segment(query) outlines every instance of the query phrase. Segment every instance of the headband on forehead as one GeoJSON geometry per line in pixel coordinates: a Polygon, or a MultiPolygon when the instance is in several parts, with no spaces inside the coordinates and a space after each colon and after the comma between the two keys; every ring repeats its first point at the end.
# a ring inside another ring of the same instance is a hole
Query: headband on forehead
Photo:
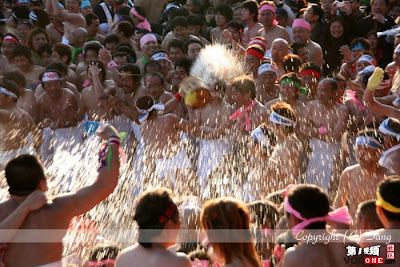
{"type": "Polygon", "coordinates": [[[400,141],[400,133],[398,133],[388,125],[390,118],[389,118],[385,120],[380,124],[379,129],[380,132],[385,135],[390,136],[397,139],[397,141],[400,141]]]}
{"type": "Polygon", "coordinates": [[[274,8],[273,6],[268,4],[265,4],[261,6],[259,10],[259,15],[262,11],[267,10],[268,10],[275,14],[276,12],[275,6],[274,8]]]}
{"type": "Polygon", "coordinates": [[[159,52],[155,54],[151,57],[151,60],[159,61],[160,60],[166,60],[170,62],[172,61],[169,58],[168,54],[164,52],[159,52]]]}
{"type": "Polygon", "coordinates": [[[42,83],[44,83],[50,81],[57,81],[61,80],[61,77],[55,72],[45,72],[42,77],[42,83]]]}
{"type": "Polygon", "coordinates": [[[265,64],[261,64],[258,69],[258,75],[260,75],[268,71],[274,72],[277,76],[278,74],[277,70],[275,66],[269,63],[263,63],[265,64]]]}
{"type": "Polygon", "coordinates": [[[265,50],[267,46],[266,45],[266,41],[261,39],[259,39],[255,37],[256,38],[252,38],[249,43],[248,46],[249,46],[253,44],[257,44],[261,45],[265,50]]]}
{"type": "Polygon", "coordinates": [[[354,46],[353,46],[351,50],[353,51],[357,50],[361,50],[365,51],[367,50],[363,45],[361,42],[356,43],[354,46]]]}
{"type": "Polygon", "coordinates": [[[362,75],[363,75],[369,72],[374,72],[375,68],[375,66],[371,65],[366,66],[363,70],[362,68],[361,72],[360,70],[358,74],[359,76],[362,75]]]}
{"type": "Polygon", "coordinates": [[[137,76],[141,76],[141,74],[135,74],[122,72],[118,75],[123,76],[135,76],[133,77],[137,76]]]}
{"type": "Polygon", "coordinates": [[[157,43],[157,39],[156,38],[153,34],[149,33],[144,35],[143,35],[140,40],[140,48],[143,48],[144,45],[151,41],[153,41],[157,43]]]}
{"type": "Polygon", "coordinates": [[[395,213],[400,213],[400,208],[394,206],[388,202],[384,200],[380,194],[379,189],[377,192],[377,199],[375,204],[378,206],[379,206],[390,212],[395,213]]]}
{"type": "Polygon", "coordinates": [[[147,120],[148,117],[150,112],[154,110],[157,110],[164,111],[165,107],[164,104],[154,104],[154,99],[153,101],[153,105],[148,109],[147,110],[143,109],[137,107],[137,102],[136,104],[136,108],[138,112],[142,114],[142,115],[139,116],[139,122],[142,123],[147,120]]]}
{"type": "Polygon", "coordinates": [[[29,18],[32,19],[34,21],[38,21],[37,16],[33,11],[31,13],[30,11],[29,18]]]}
{"type": "Polygon", "coordinates": [[[263,59],[264,53],[258,49],[257,49],[254,47],[249,47],[248,49],[247,47],[247,51],[246,49],[245,55],[252,55],[256,58],[260,60],[263,59]]]}
{"type": "Polygon", "coordinates": [[[371,137],[367,136],[358,136],[356,139],[356,145],[359,146],[367,146],[376,149],[383,149],[382,145],[375,139],[371,137]]]}
{"type": "Polygon", "coordinates": [[[309,31],[311,31],[311,29],[310,25],[306,20],[302,19],[296,19],[293,21],[292,28],[299,27],[303,28],[309,31]]]}
{"type": "Polygon", "coordinates": [[[10,41],[17,45],[19,44],[19,41],[11,35],[6,35],[3,39],[3,41],[10,41]]]}
{"type": "Polygon", "coordinates": [[[372,56],[366,54],[362,55],[357,61],[357,63],[358,63],[362,61],[367,62],[376,67],[377,65],[375,60],[372,56]]]}
{"type": "Polygon", "coordinates": [[[300,72],[300,76],[314,76],[314,77],[319,79],[321,78],[321,74],[318,72],[314,70],[306,69],[308,70],[304,70],[300,72]]]}
{"type": "Polygon", "coordinates": [[[294,86],[298,89],[300,89],[301,86],[300,85],[297,81],[295,81],[292,79],[288,77],[285,78],[280,81],[281,86],[283,84],[289,84],[294,86]]]}
{"type": "Polygon", "coordinates": [[[0,87],[0,93],[7,96],[11,96],[13,98],[18,99],[17,95],[3,87],[0,87]]]}
{"type": "Polygon", "coordinates": [[[289,126],[295,126],[296,124],[297,123],[293,121],[288,118],[285,117],[279,114],[274,111],[272,111],[269,118],[272,123],[280,125],[289,126]]]}

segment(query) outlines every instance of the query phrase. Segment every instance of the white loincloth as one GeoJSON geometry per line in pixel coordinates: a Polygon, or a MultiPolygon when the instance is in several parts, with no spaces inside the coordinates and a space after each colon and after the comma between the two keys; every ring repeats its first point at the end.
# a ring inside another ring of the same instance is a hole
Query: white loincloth
{"type": "Polygon", "coordinates": [[[33,139],[31,135],[28,135],[28,140],[26,145],[22,148],[13,150],[3,151],[0,150],[0,171],[5,168],[5,167],[9,161],[15,158],[20,155],[27,154],[36,155],[36,151],[33,147],[33,139]]]}
{"type": "Polygon", "coordinates": [[[166,176],[171,175],[171,178],[174,185],[175,181],[175,172],[179,169],[190,169],[191,165],[188,157],[186,151],[182,150],[181,151],[177,153],[173,159],[158,159],[156,162],[156,169],[155,171],[158,178],[158,179],[162,179],[166,176]]]}
{"type": "Polygon", "coordinates": [[[56,262],[55,262],[43,265],[37,266],[35,267],[62,267],[62,261],[58,261],[56,262]]]}
{"type": "Polygon", "coordinates": [[[333,167],[335,156],[339,154],[341,146],[341,143],[333,143],[327,142],[314,138],[312,138],[310,142],[312,152],[310,158],[308,165],[307,172],[307,183],[318,185],[326,191],[328,190],[330,184],[333,167]]]}
{"type": "Polygon", "coordinates": [[[199,186],[204,187],[207,183],[207,179],[210,174],[217,168],[224,157],[228,153],[232,152],[233,146],[232,148],[232,143],[223,139],[217,140],[200,140],[198,161],[197,168],[197,172],[199,179],[199,186]]]}

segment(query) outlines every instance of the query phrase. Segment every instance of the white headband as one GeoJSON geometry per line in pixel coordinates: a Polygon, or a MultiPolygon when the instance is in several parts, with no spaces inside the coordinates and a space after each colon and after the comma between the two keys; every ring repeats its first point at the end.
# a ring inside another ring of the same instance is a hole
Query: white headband
{"type": "Polygon", "coordinates": [[[375,59],[372,56],[365,54],[361,56],[357,61],[357,63],[362,61],[370,63],[370,64],[375,66],[376,68],[376,63],[375,59]]]}
{"type": "Polygon", "coordinates": [[[57,73],[55,72],[45,72],[42,77],[42,83],[50,81],[56,81],[54,80],[58,81],[61,80],[61,79],[57,73]]]}
{"type": "Polygon", "coordinates": [[[251,132],[251,135],[256,142],[260,143],[262,147],[268,148],[271,147],[269,138],[264,134],[261,128],[261,125],[251,132]]]}
{"type": "Polygon", "coordinates": [[[379,130],[382,134],[393,137],[397,139],[397,141],[400,141],[400,133],[395,132],[388,124],[390,118],[388,118],[381,123],[379,127],[379,130]]]}
{"type": "Polygon", "coordinates": [[[159,61],[160,60],[166,60],[170,62],[171,62],[169,58],[167,53],[163,52],[161,52],[154,54],[151,58],[151,60],[159,61]]]}
{"type": "Polygon", "coordinates": [[[367,136],[358,136],[356,139],[356,145],[359,146],[367,146],[376,149],[381,149],[383,148],[381,143],[380,143],[375,139],[371,137],[367,136]]]}
{"type": "Polygon", "coordinates": [[[139,116],[139,122],[141,123],[147,120],[148,117],[150,112],[154,110],[157,110],[164,111],[165,107],[164,104],[154,104],[147,110],[141,109],[136,106],[137,111],[141,113],[142,115],[139,116]]]}
{"type": "Polygon", "coordinates": [[[277,70],[275,66],[269,63],[265,63],[261,65],[260,65],[258,69],[258,75],[260,75],[264,73],[265,72],[269,71],[274,72],[277,76],[278,74],[277,70]]]}
{"type": "Polygon", "coordinates": [[[281,115],[280,115],[274,111],[272,111],[272,113],[270,115],[270,122],[274,123],[275,124],[289,126],[295,126],[296,124],[297,123],[293,121],[281,115]]]}
{"type": "Polygon", "coordinates": [[[16,99],[18,99],[17,95],[12,92],[11,92],[3,87],[0,87],[0,93],[6,95],[6,96],[10,96],[16,99]]]}

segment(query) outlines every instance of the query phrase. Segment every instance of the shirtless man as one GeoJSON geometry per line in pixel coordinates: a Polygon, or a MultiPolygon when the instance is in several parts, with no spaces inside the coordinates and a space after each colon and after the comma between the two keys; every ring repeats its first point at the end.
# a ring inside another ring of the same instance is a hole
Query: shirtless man
{"type": "Polygon", "coordinates": [[[26,79],[26,84],[32,88],[32,90],[36,88],[38,84],[40,84],[39,76],[44,70],[44,68],[36,65],[33,65],[32,57],[32,53],[30,49],[26,46],[24,45],[18,45],[13,49],[12,54],[12,56],[14,60],[14,62],[16,66],[24,75],[26,79]]]}
{"type": "Polygon", "coordinates": [[[355,218],[357,208],[360,203],[367,200],[376,198],[376,185],[386,177],[394,174],[392,171],[379,165],[378,162],[380,156],[383,148],[384,139],[381,133],[380,133],[375,130],[364,130],[358,134],[356,141],[356,156],[358,164],[346,168],[343,172],[340,179],[338,191],[333,205],[335,209],[344,206],[348,202],[349,211],[353,218],[355,218]]]}
{"type": "Polygon", "coordinates": [[[259,66],[258,71],[258,75],[256,83],[257,89],[257,98],[262,104],[266,104],[269,101],[273,99],[278,98],[279,87],[276,83],[278,77],[278,73],[277,68],[272,64],[268,63],[264,63],[259,66]]]}
{"type": "Polygon", "coordinates": [[[271,49],[271,57],[274,64],[277,68],[278,72],[278,78],[286,73],[286,72],[283,65],[283,58],[287,55],[289,54],[289,46],[287,41],[281,38],[277,38],[272,42],[271,49]]]}
{"type": "Polygon", "coordinates": [[[254,79],[256,79],[258,75],[258,68],[260,65],[264,56],[265,51],[264,50],[262,46],[258,44],[253,44],[249,46],[248,46],[245,53],[245,63],[248,69],[248,70],[247,74],[252,75],[254,79]]]}
{"type": "Polygon", "coordinates": [[[70,67],[71,62],[72,58],[72,50],[70,46],[60,43],[58,43],[53,46],[52,51],[52,62],[60,62],[62,63],[68,68],[66,80],[71,83],[75,85],[77,85],[78,80],[77,75],[70,67]]]}
{"type": "Polygon", "coordinates": [[[6,80],[3,84],[0,85],[0,132],[2,137],[0,141],[0,170],[3,170],[8,160],[19,155],[29,153],[35,153],[35,149],[39,151],[42,139],[40,138],[41,134],[31,117],[23,110],[17,107],[17,103],[19,95],[19,91],[18,87],[14,82],[6,80]],[[33,142],[28,138],[30,133],[33,137],[33,142]]]}
{"type": "MultiPolygon", "coordinates": [[[[295,267],[311,266],[317,261],[321,267],[328,267],[330,266],[341,267],[349,266],[343,259],[346,250],[345,247],[349,245],[357,245],[346,236],[328,233],[326,229],[326,219],[322,218],[314,222],[309,220],[328,215],[329,211],[329,204],[328,197],[321,188],[314,185],[305,184],[303,185],[298,185],[290,189],[284,203],[287,219],[287,226],[292,229],[294,237],[301,242],[297,245],[286,250],[283,256],[283,262],[281,266],[288,267],[295,267]],[[329,242],[327,245],[322,242],[313,243],[309,242],[303,242],[301,239],[309,234],[316,236],[325,235],[336,236],[337,240],[341,240],[341,242],[329,242]],[[293,229],[295,226],[300,227],[299,231],[293,229]],[[301,227],[300,223],[306,224],[301,227]]],[[[351,222],[351,217],[347,215],[347,222],[351,222]]],[[[351,265],[353,266],[362,266],[361,265],[351,265]]]]}
{"type": "Polygon", "coordinates": [[[151,60],[151,56],[156,52],[157,44],[158,44],[156,38],[153,34],[149,33],[144,35],[143,35],[140,40],[140,45],[141,51],[143,55],[142,58],[141,58],[136,61],[136,65],[138,65],[141,71],[142,77],[144,74],[144,66],[147,62],[151,60]]]}
{"type": "Polygon", "coordinates": [[[2,57],[1,66],[3,69],[3,75],[7,70],[11,70],[16,67],[12,56],[12,52],[15,47],[19,44],[20,44],[19,40],[15,35],[11,34],[7,34],[3,39],[1,45],[1,52],[6,59],[6,62],[2,57]]]}
{"type": "Polygon", "coordinates": [[[320,66],[322,66],[323,62],[323,56],[321,46],[310,39],[311,33],[311,28],[309,23],[303,19],[295,19],[292,26],[293,37],[293,41],[296,42],[301,42],[306,44],[306,48],[308,49],[309,53],[308,57],[308,61],[311,62],[318,64],[320,66]]]}
{"type": "Polygon", "coordinates": [[[251,39],[257,36],[261,33],[259,32],[263,30],[263,26],[262,24],[258,22],[258,5],[256,1],[252,0],[248,0],[244,2],[243,1],[242,20],[246,23],[247,27],[244,30],[243,36],[244,38],[244,43],[246,47],[248,43],[249,43],[251,39]]]}
{"type": "Polygon", "coordinates": [[[266,39],[267,49],[270,49],[273,41],[279,38],[285,39],[287,43],[291,43],[291,40],[289,34],[286,29],[278,25],[274,25],[275,13],[276,10],[274,2],[270,1],[265,1],[260,4],[259,15],[260,23],[263,24],[264,28],[260,35],[266,39]]]}
{"type": "Polygon", "coordinates": [[[311,101],[315,100],[317,98],[318,84],[320,80],[322,77],[322,70],[320,66],[314,63],[307,62],[302,65],[300,69],[300,77],[302,82],[302,86],[303,86],[308,89],[307,90],[307,94],[305,95],[301,95],[301,98],[305,103],[311,101]]]}
{"type": "Polygon", "coordinates": [[[379,164],[392,170],[398,175],[400,175],[400,167],[398,163],[400,156],[400,121],[392,118],[388,118],[381,123],[379,130],[384,136],[385,141],[384,146],[385,151],[382,155],[379,161],[379,164]]]}
{"type": "MultiPolygon", "coordinates": [[[[165,90],[166,86],[165,79],[162,74],[161,74],[157,72],[151,72],[146,75],[144,79],[144,84],[146,88],[146,94],[149,95],[154,98],[156,104],[161,103],[161,104],[165,104],[175,96],[165,90]]],[[[185,117],[185,113],[181,105],[178,105],[174,112],[177,116],[181,118],[185,117]]]]}
{"type": "Polygon", "coordinates": [[[332,79],[322,79],[318,85],[317,99],[308,103],[304,112],[305,122],[301,124],[301,131],[307,136],[311,137],[311,148],[312,152],[308,166],[307,175],[307,182],[319,185],[327,191],[329,187],[335,164],[336,158],[340,150],[340,142],[343,133],[346,127],[348,116],[348,110],[346,106],[337,103],[337,91],[338,87],[336,81],[332,79]],[[323,166],[320,162],[324,162],[323,166]]]}
{"type": "MultiPolygon", "coordinates": [[[[26,217],[20,228],[21,229],[57,229],[65,234],[72,218],[88,211],[103,200],[113,192],[118,182],[119,172],[119,155],[118,151],[119,143],[119,133],[112,127],[108,125],[98,135],[105,140],[115,136],[115,141],[110,142],[110,148],[112,152],[111,162],[109,167],[105,166],[100,169],[97,179],[92,185],[83,187],[76,192],[55,196],[51,203],[47,203],[42,207],[35,211],[30,212],[26,217]]],[[[7,164],[7,180],[9,187],[10,197],[0,204],[0,221],[2,221],[22,204],[29,194],[36,190],[47,191],[46,176],[42,165],[36,157],[28,155],[23,155],[11,161],[7,164]]],[[[28,238],[27,242],[19,243],[11,241],[8,245],[5,256],[5,264],[8,266],[39,266],[46,265],[51,263],[51,266],[62,266],[61,261],[63,248],[62,241],[63,236],[58,236],[57,242],[53,242],[39,243],[34,243],[28,238]]],[[[15,239],[21,240],[24,236],[20,233],[16,234],[15,239]]]]}
{"type": "Polygon", "coordinates": [[[64,23],[64,28],[63,43],[68,45],[71,38],[72,31],[78,27],[86,28],[86,21],[84,17],[80,12],[80,0],[68,0],[65,2],[66,10],[63,10],[59,5],[57,0],[51,0],[46,2],[46,9],[48,13],[52,16],[60,18],[64,23]]]}
{"type": "Polygon", "coordinates": [[[33,90],[25,89],[26,82],[25,77],[19,70],[14,70],[6,73],[4,77],[4,81],[10,80],[17,84],[19,89],[19,96],[17,104],[17,107],[22,109],[28,113],[34,121],[36,123],[38,120],[38,106],[36,98],[32,91],[33,90]]]}

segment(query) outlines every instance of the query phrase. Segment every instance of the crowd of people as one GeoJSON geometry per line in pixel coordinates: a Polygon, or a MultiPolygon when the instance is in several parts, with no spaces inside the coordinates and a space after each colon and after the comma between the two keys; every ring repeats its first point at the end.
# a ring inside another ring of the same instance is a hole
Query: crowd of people
{"type": "Polygon", "coordinates": [[[400,3],[396,0],[305,1],[213,0],[42,0],[0,0],[0,231],[0,262],[0,266],[256,266],[334,266],[361,265],[371,258],[352,259],[353,256],[374,255],[385,264],[399,265],[399,236],[393,235],[400,226],[400,41],[400,3]],[[121,229],[126,225],[138,231],[138,236],[127,242],[105,234],[107,228],[121,229]],[[41,243],[19,229],[40,230],[59,229],[58,236],[41,243]],[[341,241],[310,243],[304,240],[311,235],[328,236],[341,241]],[[71,230],[86,230],[86,234],[69,243],[62,237],[70,235],[71,230]],[[394,247],[393,259],[391,247],[381,241],[389,235],[394,247]],[[372,253],[372,245],[378,245],[378,253],[372,253]],[[357,234],[347,236],[349,230],[357,234]]]}

